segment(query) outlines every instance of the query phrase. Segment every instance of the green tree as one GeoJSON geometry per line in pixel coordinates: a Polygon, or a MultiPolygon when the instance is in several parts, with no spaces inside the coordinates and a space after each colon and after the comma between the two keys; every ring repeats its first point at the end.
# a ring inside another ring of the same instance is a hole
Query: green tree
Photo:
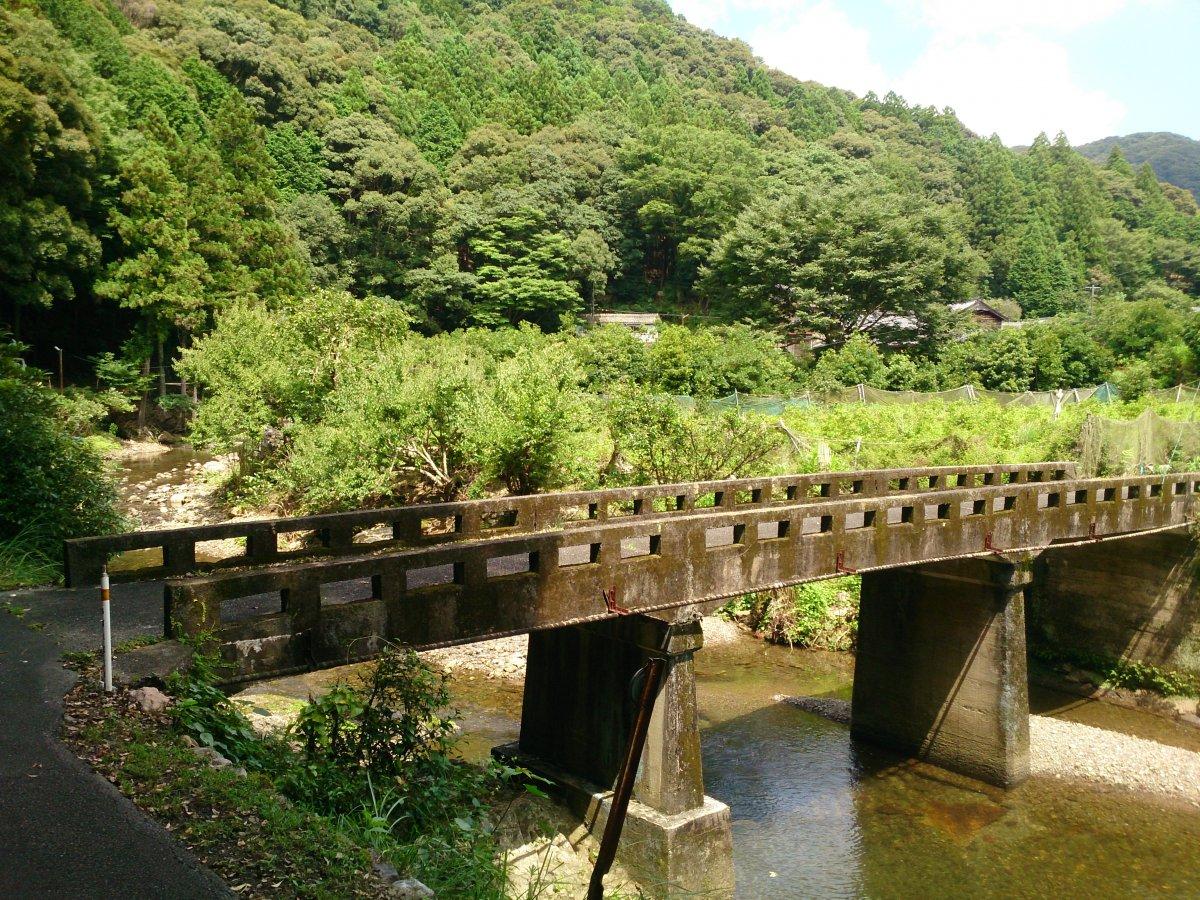
{"type": "Polygon", "coordinates": [[[377,120],[357,114],[333,121],[325,130],[324,158],[329,171],[329,194],[341,210],[351,232],[349,250],[355,259],[354,290],[361,294],[375,293],[399,299],[405,295],[405,272],[427,265],[435,250],[434,235],[441,216],[444,191],[435,169],[422,158],[417,148],[377,120]]]}
{"type": "Polygon", "coordinates": [[[761,200],[750,207],[715,248],[702,286],[716,308],[728,314],[817,335],[828,345],[839,346],[856,333],[865,333],[883,340],[912,339],[914,331],[921,332],[929,306],[961,297],[978,273],[978,258],[969,250],[951,218],[930,203],[895,190],[877,178],[824,187],[794,189],[778,200],[761,200]]]}
{"type": "Polygon", "coordinates": [[[100,259],[100,244],[88,220],[92,213],[95,180],[100,177],[100,134],[91,114],[62,71],[50,61],[28,57],[16,58],[0,45],[0,295],[11,310],[19,334],[20,309],[24,306],[48,306],[56,300],[70,300],[100,259]]]}
{"type": "Polygon", "coordinates": [[[1077,305],[1073,293],[1076,286],[1067,267],[1057,240],[1049,226],[1042,219],[1035,219],[1026,226],[1019,241],[1015,258],[1008,274],[1007,289],[1012,298],[1020,304],[1027,316],[1053,316],[1077,305]]]}

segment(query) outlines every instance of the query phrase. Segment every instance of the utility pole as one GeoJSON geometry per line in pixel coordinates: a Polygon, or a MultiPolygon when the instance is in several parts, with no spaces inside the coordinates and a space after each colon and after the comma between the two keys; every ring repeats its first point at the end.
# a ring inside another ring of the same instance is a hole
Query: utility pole
{"type": "Polygon", "coordinates": [[[1100,286],[1094,282],[1083,287],[1083,289],[1089,292],[1093,301],[1096,299],[1097,294],[1100,289],[1100,286]]]}
{"type": "Polygon", "coordinates": [[[54,348],[58,354],[58,361],[59,389],[60,393],[64,392],[64,359],[62,347],[55,346],[54,348]]]}

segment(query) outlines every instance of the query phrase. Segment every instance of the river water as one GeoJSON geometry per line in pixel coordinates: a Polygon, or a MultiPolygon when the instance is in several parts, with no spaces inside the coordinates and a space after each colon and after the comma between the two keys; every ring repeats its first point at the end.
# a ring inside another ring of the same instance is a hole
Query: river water
{"type": "MultiPolygon", "coordinates": [[[[1200,811],[1115,789],[1036,778],[1008,792],[852,742],[847,727],[776,701],[775,695],[850,697],[853,662],[851,655],[789,650],[746,638],[731,645],[706,647],[696,655],[706,792],[732,807],[737,897],[874,898],[897,897],[1200,897],[1200,811]]],[[[455,698],[462,711],[463,754],[482,759],[490,747],[518,737],[521,688],[462,673],[456,677],[455,698]]],[[[1031,699],[1035,711],[1200,751],[1200,732],[1151,715],[1036,689],[1031,699]]]]}

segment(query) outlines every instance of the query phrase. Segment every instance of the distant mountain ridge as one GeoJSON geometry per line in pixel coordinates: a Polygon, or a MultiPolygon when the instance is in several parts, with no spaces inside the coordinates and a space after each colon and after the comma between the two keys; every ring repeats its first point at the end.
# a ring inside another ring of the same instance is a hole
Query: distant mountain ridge
{"type": "Polygon", "coordinates": [[[1121,136],[1111,136],[1076,147],[1077,151],[1088,158],[1102,162],[1107,158],[1113,146],[1119,146],[1128,161],[1136,167],[1148,161],[1158,178],[1190,191],[1200,201],[1200,141],[1181,135],[1169,132],[1142,132],[1121,136]]]}

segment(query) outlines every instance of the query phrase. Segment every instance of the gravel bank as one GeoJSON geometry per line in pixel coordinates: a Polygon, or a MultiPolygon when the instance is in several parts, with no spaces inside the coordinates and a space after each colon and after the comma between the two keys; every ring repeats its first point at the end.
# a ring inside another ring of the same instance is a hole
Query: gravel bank
{"type": "MultiPolygon", "coordinates": [[[[1147,793],[1200,807],[1200,753],[1078,723],[1042,716],[1030,716],[1030,752],[1031,774],[1055,779],[1092,782],[1147,793]]],[[[788,697],[777,695],[776,700],[843,724],[849,724],[851,709],[849,701],[818,697],[788,697]]]]}
{"type": "MultiPolygon", "coordinates": [[[[526,661],[527,640],[526,636],[517,636],[423,652],[422,657],[451,673],[457,670],[470,670],[478,672],[491,680],[521,681],[524,677],[526,661]]],[[[729,644],[741,639],[746,632],[737,624],[712,616],[701,619],[706,646],[729,644]]]]}
{"type": "Polygon", "coordinates": [[[1142,791],[1187,802],[1200,808],[1200,754],[1187,750],[1078,723],[1031,715],[1031,773],[1066,780],[1085,780],[1142,791]]]}

